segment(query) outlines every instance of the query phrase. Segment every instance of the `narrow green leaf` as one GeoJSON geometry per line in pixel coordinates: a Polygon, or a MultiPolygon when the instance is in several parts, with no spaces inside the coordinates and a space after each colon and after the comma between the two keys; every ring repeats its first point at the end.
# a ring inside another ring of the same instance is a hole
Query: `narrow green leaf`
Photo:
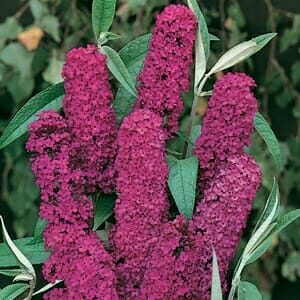
{"type": "Polygon", "coordinates": [[[267,201],[266,207],[264,210],[263,216],[261,219],[262,222],[255,232],[253,234],[247,244],[245,248],[242,256],[242,260],[241,264],[244,265],[247,263],[253,252],[262,241],[263,243],[263,238],[265,238],[265,233],[269,234],[268,229],[276,213],[279,203],[279,192],[278,185],[275,179],[274,178],[273,186],[267,201]]]}
{"type": "Polygon", "coordinates": [[[247,264],[251,264],[252,263],[258,259],[268,250],[272,243],[272,239],[271,237],[267,237],[262,243],[260,243],[251,254],[248,260],[247,259],[247,264]]]}
{"type": "Polygon", "coordinates": [[[270,235],[281,232],[284,229],[290,224],[300,217],[300,209],[296,209],[286,213],[286,214],[283,215],[278,217],[275,222],[277,224],[271,232],[270,235]]]}
{"type": "MultiPolygon", "coordinates": [[[[22,252],[28,259],[31,263],[32,264],[40,264],[44,262],[49,256],[49,252],[46,251],[44,247],[43,243],[30,244],[33,238],[34,237],[30,237],[28,238],[23,238],[15,240],[14,241],[15,244],[22,252]]],[[[0,246],[0,267],[11,267],[18,266],[20,265],[14,254],[13,254],[5,243],[1,243],[0,246]]]]}
{"type": "Polygon", "coordinates": [[[277,33],[265,33],[267,34],[263,34],[258,36],[254,38],[252,38],[252,41],[256,42],[256,43],[260,48],[261,49],[265,46],[276,36],[277,36],[277,33]]]}
{"type": "Polygon", "coordinates": [[[210,39],[206,22],[202,13],[196,0],[188,0],[188,5],[195,15],[197,19],[198,25],[197,35],[196,39],[195,48],[195,82],[194,87],[196,91],[199,85],[202,78],[206,71],[206,63],[209,57],[210,45],[210,39]]]}
{"type": "Polygon", "coordinates": [[[244,60],[248,58],[263,48],[277,33],[269,33],[267,34],[261,35],[251,39],[251,40],[243,42],[235,46],[222,55],[216,63],[208,73],[209,76],[214,73],[221,71],[235,65],[244,60]]]}
{"type": "Polygon", "coordinates": [[[29,289],[29,285],[24,283],[16,283],[18,284],[14,284],[6,286],[5,288],[0,291],[0,300],[13,300],[17,298],[18,296],[22,295],[25,291],[29,289]]]}
{"type": "Polygon", "coordinates": [[[18,269],[0,269],[0,274],[7,276],[13,277],[21,273],[23,271],[20,268],[18,269]]]}
{"type": "MultiPolygon", "coordinates": [[[[119,54],[124,63],[127,68],[131,78],[135,81],[137,76],[141,69],[147,52],[151,34],[148,34],[143,36],[139,37],[125,45],[119,52],[119,54]]],[[[113,105],[116,112],[118,118],[118,122],[121,123],[124,117],[130,113],[137,98],[127,91],[124,87],[120,86],[117,92],[113,105]]]]}
{"type": "Polygon", "coordinates": [[[95,36],[96,40],[98,40],[100,32],[107,32],[111,26],[112,24],[115,12],[116,4],[116,0],[93,0],[92,9],[92,21],[93,29],[95,36]]]}
{"type": "Polygon", "coordinates": [[[42,243],[43,241],[43,232],[47,224],[47,221],[40,218],[39,218],[36,224],[34,231],[34,236],[30,243],[28,244],[33,244],[42,243]]]}
{"type": "Polygon", "coordinates": [[[213,253],[212,272],[212,279],[211,296],[211,300],[223,300],[222,293],[221,283],[219,270],[217,256],[214,249],[213,248],[213,253]]]}
{"type": "Polygon", "coordinates": [[[96,202],[94,220],[94,224],[93,229],[94,231],[113,214],[113,210],[115,203],[116,197],[117,196],[113,194],[109,195],[102,194],[97,200],[96,202]]]}
{"type": "Polygon", "coordinates": [[[273,185],[270,196],[268,197],[267,202],[261,215],[255,226],[255,227],[253,231],[254,232],[256,231],[258,227],[260,227],[263,222],[267,219],[272,212],[275,205],[278,205],[280,200],[279,198],[279,196],[280,198],[278,185],[275,178],[274,177],[273,184],[273,185]],[[276,195],[278,195],[278,200],[276,196],[276,195]]]}
{"type": "Polygon", "coordinates": [[[300,217],[300,209],[296,209],[278,217],[273,224],[274,225],[265,239],[257,247],[252,253],[250,257],[247,262],[247,264],[249,264],[255,261],[259,258],[267,251],[270,246],[272,242],[272,239],[275,234],[277,234],[282,231],[286,227],[300,217]]]}
{"type": "Polygon", "coordinates": [[[47,284],[43,287],[37,291],[33,293],[33,296],[43,293],[49,290],[58,284],[62,282],[62,280],[57,280],[53,283],[49,283],[47,284]]]}
{"type": "Polygon", "coordinates": [[[210,41],[220,41],[220,38],[213,34],[209,33],[209,37],[210,41]]]}
{"type": "Polygon", "coordinates": [[[172,156],[168,156],[169,170],[169,174],[168,183],[171,193],[174,198],[179,211],[181,213],[185,216],[186,219],[190,219],[193,213],[195,200],[196,186],[198,167],[198,161],[196,157],[192,156],[186,159],[182,160],[178,160],[172,156]]]}
{"type": "Polygon", "coordinates": [[[241,281],[238,287],[238,300],[262,300],[262,298],[261,294],[255,285],[249,282],[243,281],[241,281]]]}
{"type": "Polygon", "coordinates": [[[281,169],[283,164],[283,160],[278,141],[277,141],[276,137],[268,123],[260,113],[256,113],[254,120],[254,126],[258,133],[262,138],[265,142],[275,162],[276,166],[279,170],[281,169]]]}
{"type": "Polygon", "coordinates": [[[126,67],[123,61],[117,52],[113,49],[107,46],[102,46],[101,50],[107,55],[107,59],[108,67],[109,68],[111,72],[121,84],[124,88],[134,96],[136,96],[136,91],[135,84],[126,67]]]}
{"type": "Polygon", "coordinates": [[[0,139],[0,149],[4,148],[25,133],[26,133],[28,125],[33,121],[37,119],[38,114],[45,110],[49,109],[58,110],[62,105],[62,97],[64,93],[63,83],[59,83],[44,90],[33,97],[19,110],[11,120],[2,135],[0,139]]]}
{"type": "Polygon", "coordinates": [[[6,243],[13,254],[14,254],[18,261],[30,275],[32,275],[35,280],[36,278],[36,274],[34,269],[31,263],[25,255],[20,250],[15,244],[10,237],[7,231],[5,226],[4,221],[1,215],[0,214],[0,219],[2,227],[3,235],[6,242],[6,243]]]}

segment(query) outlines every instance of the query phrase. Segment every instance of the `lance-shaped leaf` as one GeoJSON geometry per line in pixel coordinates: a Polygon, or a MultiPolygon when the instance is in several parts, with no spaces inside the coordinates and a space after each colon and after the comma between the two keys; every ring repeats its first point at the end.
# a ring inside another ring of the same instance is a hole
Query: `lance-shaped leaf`
{"type": "MultiPolygon", "coordinates": [[[[151,34],[146,34],[146,35],[139,37],[125,45],[119,52],[119,54],[125,65],[132,79],[132,80],[136,81],[136,78],[142,67],[147,52],[151,34]]],[[[113,105],[116,112],[118,118],[118,122],[121,123],[124,117],[130,113],[136,100],[136,96],[134,96],[130,93],[122,86],[120,86],[117,92],[113,105]]]]}
{"type": "Polygon", "coordinates": [[[101,50],[106,54],[108,67],[111,72],[125,89],[134,96],[136,96],[136,90],[134,81],[130,75],[124,63],[117,52],[113,49],[107,46],[102,46],[101,50]]]}
{"type": "MultiPolygon", "coordinates": [[[[50,253],[46,251],[42,242],[40,242],[35,244],[31,244],[33,237],[23,238],[14,240],[14,244],[21,250],[23,254],[27,257],[31,264],[41,264],[49,257],[50,253]]],[[[18,260],[5,243],[0,243],[0,267],[8,267],[19,266],[20,264],[18,260]]]]}
{"type": "Polygon", "coordinates": [[[18,261],[24,268],[34,279],[35,281],[36,277],[36,274],[34,269],[31,263],[28,259],[19,249],[12,240],[9,235],[6,229],[2,216],[0,214],[0,219],[2,227],[3,234],[6,242],[9,248],[13,254],[14,254],[18,261]]]}
{"type": "Polygon", "coordinates": [[[19,274],[21,274],[22,270],[23,269],[18,268],[20,269],[0,269],[0,274],[7,276],[14,277],[18,275],[19,274]]]}
{"type": "Polygon", "coordinates": [[[283,160],[281,152],[278,141],[277,141],[276,137],[268,123],[260,113],[256,113],[254,120],[254,125],[256,130],[265,142],[273,158],[277,168],[280,170],[282,168],[283,160]]]}
{"type": "Polygon", "coordinates": [[[184,215],[186,219],[190,219],[192,216],[194,208],[196,191],[196,185],[198,169],[198,161],[196,157],[192,156],[186,159],[182,160],[178,160],[172,156],[168,156],[169,172],[168,185],[172,195],[175,200],[177,206],[180,213],[184,215]]]}
{"type": "Polygon", "coordinates": [[[51,109],[56,110],[60,109],[62,105],[62,98],[64,94],[64,90],[63,83],[59,83],[44,90],[31,98],[15,115],[11,120],[4,131],[0,139],[0,149],[5,147],[11,143],[25,133],[28,129],[28,125],[32,122],[37,119],[38,114],[45,110],[51,109]]]}
{"type": "Polygon", "coordinates": [[[277,33],[269,33],[267,34],[261,35],[250,40],[239,44],[230,49],[219,58],[219,59],[209,72],[208,75],[209,76],[214,73],[224,70],[235,65],[249,57],[254,54],[265,46],[277,33]]]}
{"type": "Polygon", "coordinates": [[[223,300],[222,293],[221,283],[219,270],[217,256],[214,249],[213,248],[213,252],[212,271],[212,279],[211,296],[211,300],[223,300]]]}
{"type": "Polygon", "coordinates": [[[53,283],[49,283],[47,284],[43,287],[37,291],[33,293],[33,296],[43,293],[49,290],[58,284],[62,282],[62,280],[57,280],[53,283]]]}
{"type": "Polygon", "coordinates": [[[9,285],[0,291],[0,299],[3,300],[13,300],[20,296],[21,295],[27,290],[31,287],[27,284],[23,283],[17,283],[15,284],[9,285]]]}
{"type": "Polygon", "coordinates": [[[196,41],[195,46],[195,82],[194,87],[196,91],[202,78],[206,71],[206,63],[209,57],[210,45],[210,37],[208,31],[207,25],[203,15],[196,0],[188,0],[188,5],[195,15],[197,19],[198,25],[196,41]]]}
{"type": "Polygon", "coordinates": [[[108,31],[112,24],[115,12],[116,4],[116,0],[93,0],[92,9],[92,21],[93,29],[95,36],[96,40],[98,40],[99,36],[100,33],[108,31]]]}

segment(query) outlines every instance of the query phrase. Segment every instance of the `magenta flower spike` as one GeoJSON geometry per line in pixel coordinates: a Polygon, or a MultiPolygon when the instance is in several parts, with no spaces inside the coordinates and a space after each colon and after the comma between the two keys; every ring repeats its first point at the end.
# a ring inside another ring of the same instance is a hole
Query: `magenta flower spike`
{"type": "Polygon", "coordinates": [[[158,114],[165,119],[166,125],[170,133],[172,133],[178,130],[178,123],[179,117],[183,109],[183,102],[181,98],[181,93],[189,91],[189,67],[192,62],[193,45],[195,40],[197,23],[194,15],[185,5],[169,5],[158,16],[153,30],[148,52],[145,60],[143,69],[138,77],[139,84],[136,108],[146,108],[158,114]]]}

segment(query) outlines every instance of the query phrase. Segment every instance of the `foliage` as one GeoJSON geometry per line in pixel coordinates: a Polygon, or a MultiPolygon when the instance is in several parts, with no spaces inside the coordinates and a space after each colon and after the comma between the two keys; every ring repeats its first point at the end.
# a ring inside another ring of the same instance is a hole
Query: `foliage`
{"type": "MultiPolygon", "coordinates": [[[[263,184],[258,195],[249,225],[249,232],[245,232],[245,241],[249,240],[250,234],[264,205],[267,193],[272,188],[274,173],[277,177],[281,195],[281,206],[278,210],[282,216],[272,215],[271,224],[276,223],[252,250],[251,263],[243,272],[243,280],[237,286],[238,299],[251,299],[248,294],[254,295],[258,293],[256,287],[247,281],[254,282],[268,299],[279,299],[275,293],[277,286],[283,286],[283,290],[288,281],[295,282],[299,279],[300,245],[298,237],[300,226],[290,226],[276,237],[272,235],[299,215],[288,211],[298,206],[300,155],[300,67],[296,60],[300,41],[299,29],[300,11],[295,3],[295,11],[287,4],[287,8],[269,0],[260,0],[255,18],[246,2],[221,1],[200,1],[210,32],[220,37],[220,41],[211,42],[211,52],[209,57],[208,31],[203,26],[197,37],[203,41],[196,46],[202,48],[196,57],[195,80],[195,93],[200,96],[193,110],[198,116],[202,116],[206,107],[207,98],[201,94],[204,83],[210,86],[212,81],[204,76],[206,69],[221,72],[226,67],[232,66],[231,60],[216,68],[217,57],[241,41],[249,40],[242,50],[249,49],[249,54],[256,52],[252,37],[264,32],[278,32],[278,36],[263,52],[232,68],[236,70],[246,70],[256,78],[259,86],[257,95],[260,100],[261,110],[279,139],[281,154],[273,134],[265,134],[269,129],[267,123],[259,116],[255,123],[258,132],[269,147],[269,151],[260,137],[254,133],[252,146],[249,150],[258,161],[263,170],[263,184]],[[200,86],[202,77],[206,81],[200,86]],[[269,245],[268,253],[264,254],[269,245]]],[[[45,98],[39,96],[33,107],[27,99],[51,85],[61,82],[60,72],[66,51],[73,47],[95,41],[94,36],[101,39],[100,32],[107,32],[111,24],[110,16],[101,24],[96,25],[99,18],[97,10],[93,9],[93,25],[91,21],[91,6],[88,1],[60,0],[54,1],[30,0],[12,16],[7,17],[0,25],[0,129],[2,133],[12,115],[19,121],[18,126],[11,126],[9,132],[0,137],[0,148],[6,147],[0,152],[1,182],[0,211],[4,218],[11,236],[19,238],[16,242],[33,264],[40,263],[47,257],[38,233],[33,231],[37,220],[38,192],[29,169],[26,155],[23,149],[23,138],[16,139],[26,132],[27,125],[34,120],[37,112],[45,107],[59,109],[63,92],[60,87],[53,95],[44,91],[45,98]],[[37,248],[39,254],[30,256],[37,248]],[[35,236],[31,238],[19,239],[25,236],[35,236]]],[[[154,16],[168,1],[123,0],[117,3],[115,19],[110,30],[120,35],[122,39],[114,39],[109,33],[104,43],[108,41],[110,47],[104,46],[111,59],[110,69],[115,78],[116,97],[114,104],[120,121],[130,110],[134,100],[135,88],[134,80],[140,69],[148,46],[149,35],[140,36],[150,31],[154,16]],[[139,37],[128,45],[127,42],[139,37]],[[118,53],[114,50],[123,47],[118,53]]],[[[97,202],[94,229],[106,229],[112,210],[100,195],[97,202]],[[105,210],[97,210],[103,206],[105,210]]],[[[169,144],[169,153],[180,153],[188,137],[181,135],[169,144]]],[[[13,291],[9,285],[0,293],[23,293],[29,286],[17,282],[13,291]]],[[[0,252],[5,252],[9,261],[14,261],[9,266],[17,265],[16,260],[4,245],[0,245],[0,252]]],[[[188,126],[188,115],[186,111],[181,118],[181,130],[185,133],[188,126]]],[[[190,110],[193,96],[191,92],[184,96],[186,107],[190,110]]],[[[297,284],[291,285],[295,293],[288,299],[297,299],[297,284]]],[[[188,1],[195,12],[197,1],[188,1]]],[[[8,282],[0,279],[2,289],[8,282]]],[[[241,253],[247,250],[247,246],[241,246],[241,253]]],[[[1,4],[6,12],[8,4],[1,4]]],[[[182,160],[177,160],[177,165],[184,164],[182,160]]],[[[111,5],[115,1],[104,1],[111,5]]],[[[189,142],[190,147],[193,141],[191,136],[189,142]]],[[[268,206],[264,212],[269,212],[268,206]]]]}

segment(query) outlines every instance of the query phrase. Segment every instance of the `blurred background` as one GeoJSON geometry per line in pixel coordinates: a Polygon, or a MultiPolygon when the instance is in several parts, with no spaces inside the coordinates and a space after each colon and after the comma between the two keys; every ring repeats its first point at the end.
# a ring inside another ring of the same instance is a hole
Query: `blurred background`
{"type": "MultiPolygon", "coordinates": [[[[212,53],[208,64],[213,65],[219,55],[237,43],[267,32],[277,32],[278,36],[270,45],[234,69],[246,72],[255,78],[258,87],[255,92],[259,100],[260,110],[270,123],[280,142],[284,159],[284,168],[276,173],[275,167],[262,140],[254,134],[251,151],[263,169],[264,175],[263,183],[254,206],[244,238],[246,240],[264,204],[275,174],[278,176],[281,193],[282,212],[300,206],[300,0],[199,0],[211,33],[219,37],[220,41],[212,42],[212,53]]],[[[16,111],[33,95],[50,85],[61,81],[60,73],[66,50],[94,41],[91,25],[91,1],[83,0],[37,0],[23,1],[15,0],[5,1],[1,0],[0,5],[0,135],[16,111]]],[[[19,139],[0,152],[0,212],[4,217],[9,232],[14,239],[32,235],[38,216],[39,193],[29,168],[28,158],[24,150],[26,136],[19,139]]],[[[300,222],[295,222],[274,239],[270,250],[257,262],[248,266],[244,276],[256,284],[263,293],[264,300],[300,300],[300,222]]],[[[119,0],[117,4],[116,17],[111,31],[120,34],[122,38],[110,43],[117,50],[137,36],[150,32],[155,17],[162,7],[171,3],[180,3],[184,1],[150,0],[119,0]]],[[[188,94],[183,96],[187,107],[181,119],[182,129],[186,126],[188,114],[192,100],[192,95],[188,94]]],[[[202,117],[205,112],[207,99],[203,99],[197,113],[202,117]]],[[[183,142],[177,138],[169,147],[180,150],[183,142]]],[[[6,284],[4,278],[0,276],[0,288],[6,284]]]]}

